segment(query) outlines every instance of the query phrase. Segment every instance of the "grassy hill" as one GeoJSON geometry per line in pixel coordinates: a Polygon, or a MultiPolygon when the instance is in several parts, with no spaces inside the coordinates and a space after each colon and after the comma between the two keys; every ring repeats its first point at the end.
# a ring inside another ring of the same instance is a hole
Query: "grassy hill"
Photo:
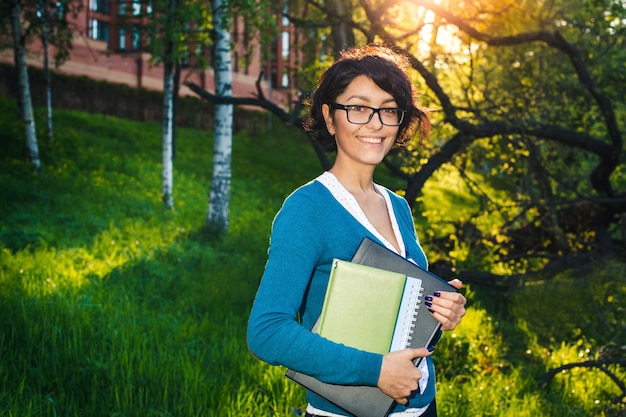
{"type": "MultiPolygon", "coordinates": [[[[262,364],[248,354],[245,341],[245,323],[264,266],[271,221],[283,200],[293,189],[317,175],[322,169],[302,134],[274,120],[270,129],[262,117],[255,136],[242,132],[234,138],[230,236],[218,237],[204,232],[211,172],[212,133],[180,128],[176,146],[174,211],[165,211],[160,200],[161,178],[160,125],[70,111],[55,111],[55,143],[45,140],[43,112],[36,112],[43,171],[34,175],[25,159],[23,129],[13,101],[0,96],[0,321],[0,416],[295,416],[305,405],[303,392],[283,377],[283,369],[262,364]]],[[[585,271],[572,271],[535,286],[502,291],[467,287],[468,313],[460,327],[441,339],[434,356],[438,370],[438,402],[441,416],[624,416],[624,404],[611,401],[623,394],[610,375],[624,382],[626,371],[612,364],[604,371],[580,366],[557,375],[546,385],[540,384],[544,373],[560,365],[602,358],[600,348],[626,345],[624,306],[626,302],[626,263],[615,260],[585,271]]],[[[390,179],[380,172],[382,182],[390,179]]]]}

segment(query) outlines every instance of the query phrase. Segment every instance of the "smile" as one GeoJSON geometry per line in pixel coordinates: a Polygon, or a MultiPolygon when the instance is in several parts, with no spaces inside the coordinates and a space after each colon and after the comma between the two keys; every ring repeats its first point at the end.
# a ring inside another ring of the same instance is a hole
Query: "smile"
{"type": "Polygon", "coordinates": [[[363,142],[375,144],[379,144],[383,142],[384,139],[379,137],[359,137],[359,140],[363,142]]]}

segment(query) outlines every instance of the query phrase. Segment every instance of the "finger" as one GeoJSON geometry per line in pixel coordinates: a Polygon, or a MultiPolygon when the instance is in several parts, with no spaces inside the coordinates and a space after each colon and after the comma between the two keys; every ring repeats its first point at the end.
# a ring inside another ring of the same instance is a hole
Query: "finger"
{"type": "Polygon", "coordinates": [[[465,309],[466,299],[462,295],[453,293],[435,293],[435,297],[427,296],[425,304],[432,314],[433,313],[437,312],[445,316],[455,315],[461,317],[465,315],[465,309]]]}
{"type": "Polygon", "coordinates": [[[411,359],[420,358],[429,356],[433,353],[434,349],[434,347],[430,346],[426,348],[410,348],[406,350],[410,351],[410,355],[411,359]]]}
{"type": "Polygon", "coordinates": [[[451,330],[455,328],[460,323],[462,318],[465,314],[465,309],[461,307],[461,309],[457,311],[440,307],[441,306],[434,306],[429,309],[434,318],[441,323],[441,330],[451,330]]]}
{"type": "Polygon", "coordinates": [[[448,293],[436,293],[432,296],[425,296],[425,305],[431,314],[439,313],[441,315],[447,317],[451,315],[460,315],[464,314],[464,298],[460,298],[455,300],[450,299],[448,293]]]}
{"type": "MultiPolygon", "coordinates": [[[[441,300],[448,300],[455,304],[466,305],[466,299],[462,294],[454,292],[443,291],[439,292],[434,292],[431,298],[441,300]]],[[[450,304],[447,305],[450,306],[450,304]]]]}
{"type": "Polygon", "coordinates": [[[455,278],[455,279],[448,281],[449,284],[453,286],[453,287],[457,289],[461,289],[463,284],[461,280],[455,278]]]}
{"type": "Polygon", "coordinates": [[[442,330],[450,330],[456,327],[462,318],[467,313],[464,307],[466,300],[461,294],[445,293],[435,293],[436,297],[425,297],[428,301],[425,303],[431,313],[442,325],[442,330]]]}
{"type": "Polygon", "coordinates": [[[463,317],[466,313],[465,306],[462,300],[455,301],[435,298],[428,306],[432,313],[438,313],[449,318],[459,317],[463,317]]]}
{"type": "Polygon", "coordinates": [[[441,326],[441,330],[445,331],[449,330],[453,330],[460,321],[461,320],[457,321],[452,319],[439,313],[435,312],[431,312],[431,313],[436,320],[440,322],[441,326]]]}

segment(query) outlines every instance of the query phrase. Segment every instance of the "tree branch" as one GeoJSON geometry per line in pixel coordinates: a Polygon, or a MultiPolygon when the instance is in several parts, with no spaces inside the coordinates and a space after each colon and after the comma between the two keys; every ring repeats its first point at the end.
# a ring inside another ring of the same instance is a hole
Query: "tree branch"
{"type": "Polygon", "coordinates": [[[547,276],[553,276],[557,273],[569,268],[572,268],[588,264],[592,260],[596,260],[602,256],[594,252],[576,255],[559,257],[549,263],[542,269],[535,271],[528,271],[522,274],[514,274],[506,276],[482,271],[468,270],[454,270],[448,266],[435,263],[430,266],[429,270],[435,274],[445,279],[459,278],[465,284],[474,284],[482,286],[506,288],[523,285],[524,283],[542,280],[547,276]]]}
{"type": "Polygon", "coordinates": [[[614,373],[607,369],[607,365],[619,365],[623,366],[626,365],[626,358],[619,358],[618,359],[600,360],[592,360],[566,364],[548,371],[541,379],[540,383],[543,385],[548,385],[554,376],[563,371],[579,367],[594,368],[601,370],[603,372],[618,386],[622,393],[622,398],[626,396],[626,384],[617,377],[614,373]]]}
{"type": "MultiPolygon", "coordinates": [[[[293,126],[306,133],[304,126],[304,121],[299,115],[303,107],[303,97],[297,101],[292,113],[288,113],[280,107],[265,98],[260,83],[263,76],[263,71],[256,80],[257,93],[257,97],[220,97],[205,90],[193,82],[189,81],[183,83],[200,97],[216,104],[222,104],[245,105],[259,107],[269,111],[278,117],[289,125],[293,126]]],[[[331,163],[328,157],[321,147],[315,141],[310,141],[324,170],[331,168],[331,163]]]]}
{"type": "Polygon", "coordinates": [[[264,98],[262,94],[260,98],[256,97],[220,97],[205,90],[195,83],[191,81],[184,82],[184,84],[199,96],[207,100],[216,104],[222,104],[245,105],[260,107],[269,111],[287,123],[303,130],[303,120],[295,115],[288,113],[272,102],[264,98]]]}
{"type": "MultiPolygon", "coordinates": [[[[564,53],[570,61],[581,83],[596,101],[605,121],[612,145],[612,150],[609,155],[601,156],[601,160],[591,174],[591,181],[594,188],[605,195],[612,196],[613,192],[609,178],[619,163],[619,157],[622,152],[623,141],[611,100],[598,88],[585,64],[581,53],[576,46],[570,43],[557,31],[542,30],[507,36],[491,36],[477,30],[444,8],[428,0],[412,0],[415,4],[429,9],[449,22],[474,39],[492,46],[510,46],[536,42],[542,42],[564,53]]],[[[429,78],[424,77],[429,86],[435,93],[440,100],[447,119],[458,128],[463,129],[457,125],[459,121],[454,115],[454,108],[432,75],[427,72],[425,68],[416,62],[415,66],[422,75],[427,74],[429,78]],[[433,88],[433,82],[436,88],[433,88]]]]}

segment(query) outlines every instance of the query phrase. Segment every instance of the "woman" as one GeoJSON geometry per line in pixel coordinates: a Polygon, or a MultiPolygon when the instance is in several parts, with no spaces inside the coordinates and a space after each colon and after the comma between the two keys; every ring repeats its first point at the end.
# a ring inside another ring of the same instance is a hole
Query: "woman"
{"type": "MultiPolygon", "coordinates": [[[[393,412],[394,417],[436,416],[434,371],[431,359],[423,360],[419,368],[413,365],[413,358],[430,356],[431,349],[406,349],[383,355],[358,350],[335,343],[310,332],[321,311],[333,257],[349,261],[363,237],[367,236],[426,269],[427,260],[417,238],[410,210],[405,200],[389,190],[373,182],[373,174],[376,167],[394,146],[402,146],[417,132],[424,136],[428,131],[429,123],[426,114],[416,106],[414,89],[406,72],[409,64],[402,56],[383,46],[370,45],[345,51],[323,75],[313,96],[308,131],[328,151],[336,151],[336,159],[331,169],[295,191],[287,198],[274,220],[266,268],[252,309],[248,326],[248,345],[254,355],[270,364],[283,366],[332,384],[376,386],[398,403],[393,412]]],[[[428,296],[429,310],[442,325],[442,331],[456,328],[465,312],[465,297],[455,292],[443,292],[428,296]]],[[[306,416],[346,416],[345,411],[309,392],[306,416]]],[[[455,280],[450,282],[456,289],[461,287],[461,281],[455,280]]]]}

